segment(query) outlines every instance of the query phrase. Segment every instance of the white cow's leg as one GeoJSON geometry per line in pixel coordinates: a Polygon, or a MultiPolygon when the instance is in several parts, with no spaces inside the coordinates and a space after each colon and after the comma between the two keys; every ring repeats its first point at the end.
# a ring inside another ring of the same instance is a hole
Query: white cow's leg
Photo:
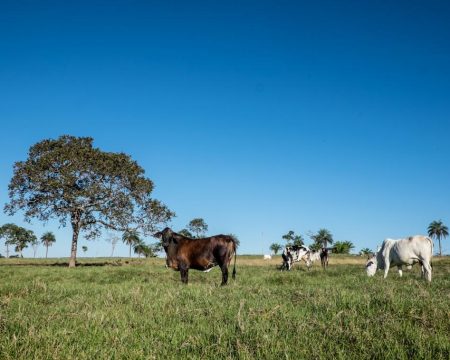
{"type": "Polygon", "coordinates": [[[385,268],[384,275],[384,279],[387,277],[390,265],[388,262],[385,262],[385,268]]]}
{"type": "Polygon", "coordinates": [[[402,277],[402,266],[400,265],[396,267],[398,267],[399,276],[402,277]]]}
{"type": "Polygon", "coordinates": [[[427,280],[427,281],[431,282],[432,278],[432,269],[429,263],[427,262],[423,262],[422,265],[424,267],[425,271],[425,276],[427,280]]]}

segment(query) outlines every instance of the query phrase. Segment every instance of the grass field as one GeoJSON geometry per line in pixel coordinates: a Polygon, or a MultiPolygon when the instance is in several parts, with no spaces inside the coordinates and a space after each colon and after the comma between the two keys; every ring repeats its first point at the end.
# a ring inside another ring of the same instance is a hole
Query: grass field
{"type": "Polygon", "coordinates": [[[434,259],[433,283],[428,284],[420,278],[418,266],[399,278],[394,268],[385,281],[380,271],[375,278],[366,278],[363,258],[331,256],[329,269],[325,272],[317,266],[307,273],[303,265],[290,272],[276,271],[280,257],[265,262],[260,257],[242,256],[238,258],[236,282],[231,279],[227,287],[220,287],[220,269],[214,269],[209,273],[190,271],[190,284],[186,286],[180,283],[179,273],[164,268],[162,260],[91,259],[81,260],[81,266],[74,270],[62,266],[65,260],[0,259],[0,359],[286,359],[310,359],[327,358],[352,359],[450,359],[450,257],[434,259]]]}

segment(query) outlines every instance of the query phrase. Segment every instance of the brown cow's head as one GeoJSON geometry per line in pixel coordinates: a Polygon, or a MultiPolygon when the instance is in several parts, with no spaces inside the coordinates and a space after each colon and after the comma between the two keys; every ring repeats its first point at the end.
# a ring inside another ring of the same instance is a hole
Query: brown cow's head
{"type": "Polygon", "coordinates": [[[166,267],[172,267],[174,260],[176,252],[178,242],[175,235],[177,234],[167,227],[161,231],[154,234],[153,236],[161,240],[161,243],[166,253],[166,267]]]}
{"type": "Polygon", "coordinates": [[[161,243],[165,250],[166,250],[169,245],[171,242],[172,241],[176,241],[173,236],[174,232],[169,228],[167,227],[161,231],[154,234],[153,236],[161,240],[161,243]]]}

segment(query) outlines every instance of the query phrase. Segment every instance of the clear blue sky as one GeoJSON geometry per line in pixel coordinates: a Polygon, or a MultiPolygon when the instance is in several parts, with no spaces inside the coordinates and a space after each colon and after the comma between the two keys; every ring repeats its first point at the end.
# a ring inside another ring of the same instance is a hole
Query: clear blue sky
{"type": "MultiPolygon", "coordinates": [[[[189,2],[183,1],[36,1],[4,0],[0,2],[0,115],[1,127],[0,198],[2,205],[7,201],[7,187],[15,161],[26,159],[28,147],[40,140],[66,134],[93,137],[101,150],[126,152],[138,161],[156,185],[154,195],[178,214],[171,226],[181,230],[193,217],[203,217],[209,225],[211,233],[234,233],[241,239],[241,253],[268,253],[269,244],[282,241],[280,237],[290,229],[305,235],[325,226],[337,240],[351,240],[358,250],[363,247],[375,248],[384,238],[424,233],[430,221],[441,219],[450,226],[450,3],[446,1],[222,1],[189,2]]],[[[48,229],[57,232],[57,243],[50,251],[51,256],[70,256],[70,232],[54,223],[43,225],[36,222],[28,226],[39,236],[48,229]]],[[[88,245],[90,257],[110,254],[110,246],[101,239],[91,242],[81,240],[79,246],[88,245]]],[[[0,224],[13,221],[23,225],[21,214],[12,218],[0,214],[0,224]]],[[[127,247],[119,245],[116,255],[127,255],[127,247]]],[[[444,240],[444,252],[450,253],[450,239],[444,240]]]]}

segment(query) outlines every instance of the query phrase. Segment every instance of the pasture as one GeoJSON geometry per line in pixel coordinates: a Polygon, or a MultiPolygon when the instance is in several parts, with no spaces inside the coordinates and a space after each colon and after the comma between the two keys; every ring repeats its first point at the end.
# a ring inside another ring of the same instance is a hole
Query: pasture
{"type": "Polygon", "coordinates": [[[80,259],[81,266],[73,270],[63,266],[63,260],[0,259],[0,359],[307,359],[331,358],[346,359],[450,359],[450,257],[433,260],[433,281],[430,285],[420,278],[418,265],[399,278],[394,268],[383,282],[381,271],[373,278],[367,278],[364,269],[365,258],[331,255],[329,268],[325,273],[317,263],[308,273],[303,265],[296,264],[291,272],[280,272],[275,267],[281,263],[279,255],[271,260],[262,260],[262,256],[238,256],[236,281],[230,279],[228,287],[220,287],[220,270],[215,268],[209,274],[190,270],[189,286],[181,284],[179,273],[164,268],[162,259],[137,260],[115,259],[80,259]]]}

